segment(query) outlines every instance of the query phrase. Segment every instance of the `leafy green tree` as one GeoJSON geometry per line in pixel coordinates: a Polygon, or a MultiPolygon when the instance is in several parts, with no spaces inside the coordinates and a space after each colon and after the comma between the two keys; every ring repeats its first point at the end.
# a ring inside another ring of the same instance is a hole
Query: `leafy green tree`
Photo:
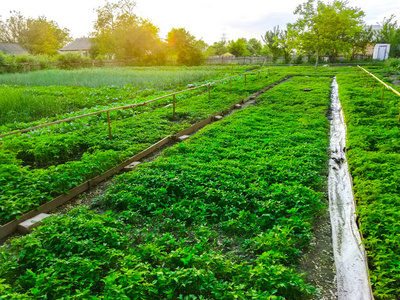
{"type": "Polygon", "coordinates": [[[286,35],[286,31],[282,30],[279,29],[279,26],[274,26],[272,30],[266,31],[265,35],[262,38],[264,42],[269,49],[269,51],[272,55],[273,62],[277,62],[276,61],[279,57],[284,56],[285,58],[285,62],[287,62],[287,58],[288,56],[290,60],[290,55],[285,53],[290,53],[290,51],[284,49],[288,49],[290,48],[286,43],[285,41],[287,37],[286,35]]]}
{"type": "Polygon", "coordinates": [[[251,53],[247,50],[246,45],[246,40],[243,38],[239,38],[238,40],[234,41],[232,40],[228,43],[227,48],[229,52],[237,57],[250,55],[251,53]]]}
{"type": "Polygon", "coordinates": [[[59,28],[57,24],[53,21],[49,21],[44,17],[40,17],[37,19],[27,19],[27,29],[26,42],[25,46],[30,53],[35,54],[41,54],[54,55],[58,53],[57,50],[63,47],[66,41],[70,40],[68,30],[63,29],[59,28]]]}
{"type": "Polygon", "coordinates": [[[57,54],[57,50],[63,47],[67,42],[71,40],[68,29],[64,28],[60,28],[56,22],[47,19],[43,16],[36,18],[38,19],[30,18],[27,19],[18,12],[13,11],[11,17],[4,22],[0,22],[0,41],[7,42],[18,43],[25,47],[31,54],[43,54],[52,55],[57,54]]]}
{"type": "Polygon", "coordinates": [[[260,54],[260,53],[262,49],[262,45],[260,41],[254,38],[253,38],[246,42],[246,48],[251,54],[256,55],[260,54]]]}
{"type": "Polygon", "coordinates": [[[160,30],[148,20],[140,18],[134,13],[136,2],[128,0],[121,0],[115,3],[108,2],[102,7],[96,9],[97,15],[97,19],[94,26],[95,32],[94,31],[95,40],[93,44],[99,54],[103,56],[113,57],[121,59],[137,59],[140,61],[148,61],[156,58],[159,54],[162,43],[158,35],[160,30]]]}
{"type": "Polygon", "coordinates": [[[21,13],[16,11],[12,11],[10,17],[4,21],[0,20],[0,42],[18,43],[24,45],[26,42],[27,20],[21,13]]]}
{"type": "Polygon", "coordinates": [[[174,28],[168,33],[167,40],[167,44],[171,58],[181,64],[186,65],[198,65],[202,63],[205,59],[203,51],[206,44],[202,41],[196,41],[195,37],[183,28],[174,28]]]}
{"type": "Polygon", "coordinates": [[[227,44],[226,41],[222,40],[218,42],[214,42],[213,45],[209,46],[207,50],[208,56],[217,55],[222,55],[228,52],[227,44]]]}
{"type": "Polygon", "coordinates": [[[325,53],[329,55],[332,62],[336,61],[337,56],[341,53],[350,53],[352,48],[352,41],[355,35],[362,30],[362,19],[364,12],[357,8],[348,7],[348,1],[334,0],[332,3],[326,4],[319,0],[309,0],[297,7],[294,13],[300,16],[296,23],[288,24],[288,42],[294,48],[303,53],[313,52],[317,56],[315,68],[317,68],[320,54],[325,53]]]}
{"type": "Polygon", "coordinates": [[[372,29],[372,26],[363,26],[362,30],[358,32],[357,31],[353,37],[351,37],[351,52],[349,55],[350,60],[354,60],[355,59],[355,55],[360,52],[365,54],[367,45],[371,43],[373,41],[373,37],[374,33],[372,29]]]}
{"type": "Polygon", "coordinates": [[[390,50],[389,57],[396,57],[400,56],[400,28],[397,23],[395,19],[395,15],[392,15],[388,18],[384,18],[381,24],[383,29],[377,32],[376,30],[374,39],[376,43],[387,43],[391,45],[390,50]]]}

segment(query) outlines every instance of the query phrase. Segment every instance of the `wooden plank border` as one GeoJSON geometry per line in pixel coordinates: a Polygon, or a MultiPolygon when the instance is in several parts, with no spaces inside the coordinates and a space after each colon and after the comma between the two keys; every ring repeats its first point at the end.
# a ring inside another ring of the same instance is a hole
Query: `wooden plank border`
{"type": "Polygon", "coordinates": [[[110,169],[101,175],[95,177],[87,181],[72,189],[67,193],[65,193],[55,198],[33,210],[6,224],[0,227],[0,240],[17,231],[17,225],[41,213],[47,213],[56,208],[62,205],[78,195],[86,191],[120,171],[125,167],[133,162],[141,159],[159,149],[171,141],[175,140],[179,137],[183,135],[189,134],[198,130],[213,122],[216,115],[223,115],[230,111],[234,110],[234,105],[246,102],[254,97],[257,97],[263,93],[291,77],[285,77],[285,78],[260,90],[248,97],[240,100],[234,104],[228,109],[219,112],[187,128],[172,136],[169,135],[141,152],[126,160],[120,164],[110,169]]]}

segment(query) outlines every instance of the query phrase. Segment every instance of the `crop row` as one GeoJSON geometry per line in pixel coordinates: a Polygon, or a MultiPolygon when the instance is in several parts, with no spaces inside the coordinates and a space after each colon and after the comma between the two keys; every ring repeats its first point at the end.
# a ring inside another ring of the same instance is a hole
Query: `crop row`
{"type": "Polygon", "coordinates": [[[340,98],[344,110],[348,133],[347,137],[348,141],[348,159],[350,170],[354,180],[354,188],[365,245],[369,260],[371,279],[376,299],[400,299],[400,226],[400,165],[400,124],[398,120],[400,98],[386,89],[382,103],[382,85],[375,84],[373,94],[371,78],[367,89],[366,80],[356,75],[351,76],[339,75],[338,78],[340,98]]]}
{"type": "Polygon", "coordinates": [[[256,107],[249,107],[205,128],[189,140],[164,151],[163,155],[152,163],[142,164],[136,171],[118,176],[114,185],[98,204],[101,210],[113,209],[104,214],[97,214],[85,208],[78,208],[63,216],[55,217],[30,235],[14,241],[10,247],[0,251],[0,292],[11,298],[84,299],[303,299],[315,293],[315,289],[304,281],[295,263],[309,244],[313,219],[325,209],[328,134],[329,126],[325,116],[328,110],[331,78],[294,78],[262,95],[256,107]],[[311,88],[312,92],[302,92],[306,88],[311,88]]]}
{"type": "Polygon", "coordinates": [[[245,70],[243,66],[233,70],[229,67],[209,67],[207,68],[162,68],[158,69],[152,68],[102,68],[67,71],[54,70],[21,74],[3,75],[0,87],[0,125],[8,125],[0,131],[10,131],[18,126],[24,126],[24,124],[8,124],[12,123],[19,123],[30,122],[44,118],[53,118],[57,115],[89,109],[93,107],[98,110],[103,106],[113,104],[117,106],[143,102],[147,96],[157,96],[169,93],[168,90],[179,89],[187,84],[222,77],[226,77],[231,74],[245,70]],[[30,81],[25,80],[30,77],[30,81]]]}
{"type": "Polygon", "coordinates": [[[181,94],[177,99],[176,119],[172,121],[172,107],[154,109],[155,107],[140,107],[134,110],[122,111],[117,111],[111,114],[113,133],[113,140],[108,137],[107,117],[99,115],[52,127],[47,127],[23,135],[4,137],[0,149],[0,224],[3,224],[63,193],[91,178],[102,173],[121,162],[145,149],[152,144],[167,136],[178,132],[194,123],[218,112],[226,109],[241,99],[282,78],[278,75],[268,77],[264,72],[259,79],[254,75],[248,79],[246,86],[242,77],[232,81],[232,92],[231,94],[229,81],[215,85],[212,90],[210,101],[207,92],[202,93],[197,90],[187,94],[181,94]]]}

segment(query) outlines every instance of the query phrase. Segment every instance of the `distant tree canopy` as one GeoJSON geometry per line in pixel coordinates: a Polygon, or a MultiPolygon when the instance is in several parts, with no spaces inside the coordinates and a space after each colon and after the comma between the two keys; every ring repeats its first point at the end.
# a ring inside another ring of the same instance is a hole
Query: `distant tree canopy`
{"type": "Polygon", "coordinates": [[[183,28],[179,28],[177,29],[173,28],[168,34],[167,39],[167,44],[169,51],[170,56],[175,59],[181,64],[188,65],[194,65],[199,64],[203,62],[205,58],[203,53],[208,46],[204,41],[200,40],[196,40],[195,37],[183,28]]]}
{"type": "Polygon", "coordinates": [[[97,8],[97,19],[94,26],[95,31],[94,34],[93,46],[91,50],[91,56],[98,56],[95,54],[122,59],[155,60],[164,60],[166,56],[161,53],[166,50],[162,48],[162,43],[158,35],[159,29],[148,20],[137,17],[134,13],[135,2],[127,0],[121,0],[116,3],[107,2],[103,7],[97,8]]]}
{"type": "Polygon", "coordinates": [[[247,50],[246,45],[246,39],[242,38],[240,38],[235,41],[232,40],[228,43],[227,48],[230,53],[238,57],[241,56],[246,56],[252,54],[247,50]]]}
{"type": "Polygon", "coordinates": [[[286,63],[290,62],[291,51],[292,53],[292,47],[288,43],[288,38],[286,30],[280,30],[278,26],[274,26],[273,30],[267,31],[262,38],[269,50],[272,55],[273,62],[275,62],[279,57],[283,56],[286,63]]]}
{"type": "Polygon", "coordinates": [[[332,3],[326,4],[321,1],[310,0],[298,6],[294,13],[300,16],[296,23],[288,24],[288,43],[291,48],[295,48],[301,53],[307,53],[311,52],[316,53],[317,58],[315,67],[317,67],[319,55],[325,53],[329,55],[330,61],[334,62],[340,53],[351,53],[352,48],[352,44],[355,38],[363,29],[363,22],[364,12],[357,8],[348,7],[348,1],[344,1],[334,0],[332,3]]]}
{"type": "Polygon", "coordinates": [[[208,56],[219,55],[223,55],[227,53],[228,51],[227,45],[226,41],[222,40],[218,42],[214,42],[213,45],[209,46],[209,47],[207,50],[207,52],[208,56]]]}
{"type": "Polygon", "coordinates": [[[56,22],[47,19],[43,16],[36,18],[38,19],[30,18],[26,18],[19,12],[13,11],[10,17],[5,21],[0,21],[0,42],[18,43],[25,47],[31,54],[43,54],[52,55],[57,54],[57,50],[63,47],[66,43],[70,41],[69,30],[64,28],[60,28],[56,22]]]}
{"type": "Polygon", "coordinates": [[[107,57],[114,57],[120,59],[135,59],[142,62],[158,64],[164,64],[169,56],[172,60],[184,65],[191,65],[200,63],[204,58],[203,53],[208,46],[202,40],[198,40],[183,28],[173,29],[169,32],[165,43],[159,36],[159,29],[153,24],[149,20],[140,18],[134,13],[136,4],[133,0],[120,0],[116,3],[108,2],[102,7],[97,8],[97,18],[94,27],[92,46],[90,53],[93,58],[99,55],[107,57]]]}
{"type": "Polygon", "coordinates": [[[382,26],[382,30],[375,32],[375,43],[386,43],[391,44],[391,47],[389,55],[392,57],[400,57],[400,27],[394,19],[396,15],[392,15],[388,18],[384,18],[380,25],[382,26]]]}

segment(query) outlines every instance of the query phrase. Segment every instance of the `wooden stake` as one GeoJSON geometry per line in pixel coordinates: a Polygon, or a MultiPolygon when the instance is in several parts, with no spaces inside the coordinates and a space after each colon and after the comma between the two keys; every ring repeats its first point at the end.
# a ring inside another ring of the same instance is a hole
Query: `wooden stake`
{"type": "Polygon", "coordinates": [[[369,78],[369,74],[368,73],[367,80],[366,87],[368,87],[369,78]]]}
{"type": "Polygon", "coordinates": [[[230,78],[230,93],[232,93],[232,78],[230,78]]]}
{"type": "Polygon", "coordinates": [[[208,98],[210,101],[210,92],[211,88],[209,87],[211,87],[209,83],[208,85],[208,98]]]}
{"type": "Polygon", "coordinates": [[[383,86],[383,89],[381,101],[381,106],[383,104],[383,100],[385,91],[385,86],[383,86]]]}
{"type": "Polygon", "coordinates": [[[110,141],[113,137],[112,136],[111,127],[109,113],[109,111],[107,111],[107,117],[108,123],[109,135],[110,141]]]}
{"type": "Polygon", "coordinates": [[[363,83],[361,84],[364,84],[365,78],[366,73],[364,73],[363,78],[363,83]]]}
{"type": "Polygon", "coordinates": [[[245,73],[245,87],[247,83],[247,75],[245,73]]]}
{"type": "Polygon", "coordinates": [[[372,89],[371,93],[373,93],[374,89],[375,81],[374,79],[372,89]]]}
{"type": "Polygon", "coordinates": [[[173,115],[172,119],[175,120],[175,115],[176,101],[175,102],[176,98],[174,93],[173,98],[173,115]]]}
{"type": "Polygon", "coordinates": [[[258,76],[257,80],[259,80],[260,74],[260,72],[258,72],[258,76]]]}

